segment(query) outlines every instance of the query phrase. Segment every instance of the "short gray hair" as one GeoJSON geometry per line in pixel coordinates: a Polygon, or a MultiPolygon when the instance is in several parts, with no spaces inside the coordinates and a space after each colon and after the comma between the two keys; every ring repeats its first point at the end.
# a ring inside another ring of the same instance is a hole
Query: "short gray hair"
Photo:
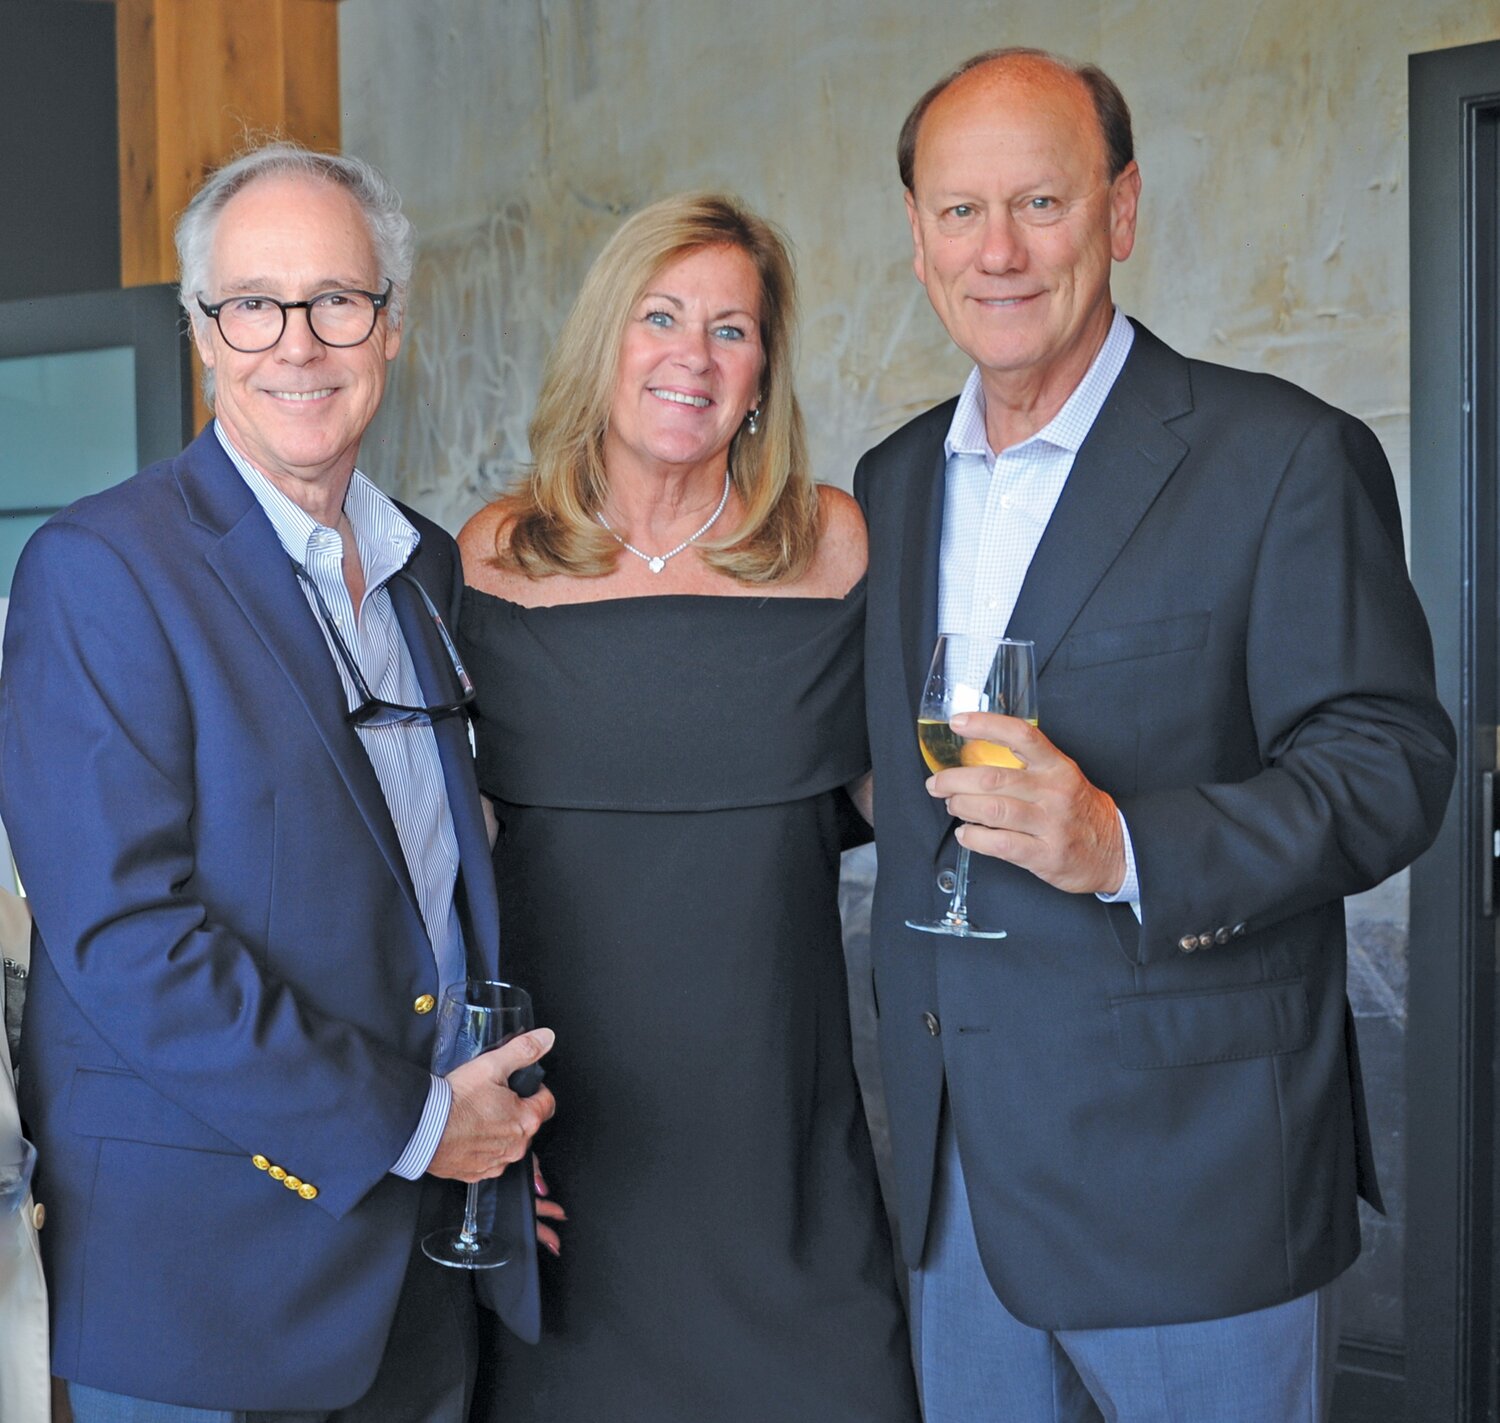
{"type": "MultiPolygon", "coordinates": [[[[381,275],[393,283],[386,317],[393,328],[401,324],[415,256],[415,229],[402,211],[400,196],[388,180],[366,161],[352,156],[317,152],[288,141],[275,141],[246,152],[213,172],[196,193],[176,223],[175,238],[180,273],[179,302],[196,327],[207,321],[197,303],[198,294],[207,292],[212,246],[219,218],[232,197],[258,178],[297,176],[321,180],[343,188],[355,198],[365,216],[381,275]]],[[[213,392],[212,371],[206,371],[205,394],[211,403],[213,392]]]]}

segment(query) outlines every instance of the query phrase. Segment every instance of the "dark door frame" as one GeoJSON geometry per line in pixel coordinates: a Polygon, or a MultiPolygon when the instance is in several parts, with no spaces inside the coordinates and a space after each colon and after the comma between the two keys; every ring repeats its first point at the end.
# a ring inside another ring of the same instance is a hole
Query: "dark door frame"
{"type": "Polygon", "coordinates": [[[1410,1421],[1473,1423],[1495,1417],[1494,1221],[1496,983],[1495,880],[1495,778],[1500,700],[1497,696],[1497,475],[1497,337],[1500,333],[1497,269],[1500,236],[1500,46],[1500,41],[1412,56],[1409,62],[1411,208],[1412,570],[1433,630],[1439,690],[1459,732],[1459,767],[1455,793],[1437,844],[1412,870],[1408,1026],[1408,1215],[1406,1224],[1404,1410],[1410,1421]]]}

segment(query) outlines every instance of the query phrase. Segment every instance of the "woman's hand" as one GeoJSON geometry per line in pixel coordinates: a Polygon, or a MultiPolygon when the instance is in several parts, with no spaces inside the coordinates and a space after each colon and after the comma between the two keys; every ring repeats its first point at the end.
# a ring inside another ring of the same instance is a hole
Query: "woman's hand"
{"type": "Polygon", "coordinates": [[[493,802],[490,797],[481,793],[480,799],[485,826],[490,849],[493,850],[498,837],[498,822],[493,802]]]}
{"type": "Polygon", "coordinates": [[[544,1223],[544,1219],[564,1222],[568,1219],[564,1208],[549,1197],[549,1189],[541,1171],[539,1160],[533,1153],[532,1160],[535,1193],[536,1235],[538,1243],[552,1253],[555,1257],[560,1256],[561,1242],[559,1234],[553,1227],[544,1223]]]}
{"type": "Polygon", "coordinates": [[[857,809],[869,825],[874,826],[873,783],[873,774],[871,770],[845,787],[847,793],[857,809]]]}

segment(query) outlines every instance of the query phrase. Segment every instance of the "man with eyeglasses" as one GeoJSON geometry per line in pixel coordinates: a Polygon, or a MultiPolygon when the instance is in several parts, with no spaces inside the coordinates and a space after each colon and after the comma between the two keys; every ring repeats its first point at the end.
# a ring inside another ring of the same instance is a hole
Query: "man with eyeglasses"
{"type": "Polygon", "coordinates": [[[183,305],[190,315],[216,420],[179,456],[56,516],[27,545],[14,581],[0,703],[0,801],[38,926],[22,1075],[24,1110],[40,1149],[55,1358],[77,1420],[464,1420],[474,1369],[473,1279],[520,1334],[537,1330],[534,1242],[524,1165],[500,1176],[494,1229],[509,1236],[512,1264],[474,1277],[423,1258],[420,1236],[462,1216],[462,1182],[495,1177],[522,1159],[554,1102],[518,1079],[552,1044],[543,1028],[438,1078],[429,1072],[441,992],[471,974],[496,977],[499,915],[462,709],[473,692],[443,622],[457,614],[462,574],[451,538],[383,495],[354,466],[398,346],[415,242],[395,192],[367,164],[277,143],[211,175],[177,226],[183,305]]]}

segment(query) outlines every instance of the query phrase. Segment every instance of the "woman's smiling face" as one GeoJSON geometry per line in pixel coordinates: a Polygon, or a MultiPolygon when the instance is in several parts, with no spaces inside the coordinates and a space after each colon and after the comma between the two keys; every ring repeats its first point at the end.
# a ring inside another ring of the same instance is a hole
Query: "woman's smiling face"
{"type": "Polygon", "coordinates": [[[654,277],[633,310],[621,346],[617,380],[604,447],[606,467],[614,472],[627,462],[644,471],[723,471],[725,452],[751,408],[757,406],[765,358],[761,337],[762,283],[752,259],[738,246],[720,245],[696,249],[668,263],[654,277]]]}

